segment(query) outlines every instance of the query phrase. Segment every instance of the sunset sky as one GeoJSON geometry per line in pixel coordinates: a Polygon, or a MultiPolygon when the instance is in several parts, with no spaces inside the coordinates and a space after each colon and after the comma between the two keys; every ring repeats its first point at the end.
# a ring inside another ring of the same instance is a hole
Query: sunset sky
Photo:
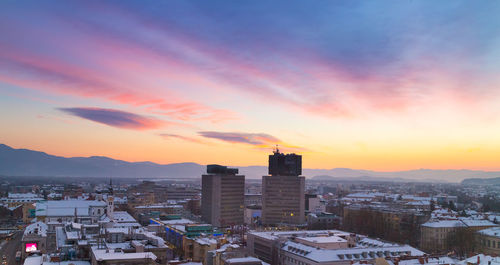
{"type": "Polygon", "coordinates": [[[0,142],[15,148],[26,148],[63,156],[85,156],[100,155],[131,161],[219,163],[239,166],[267,164],[267,157],[276,143],[285,152],[302,153],[304,168],[342,167],[387,171],[424,168],[500,170],[500,1],[428,1],[406,0],[382,1],[182,1],[0,1],[0,142]]]}

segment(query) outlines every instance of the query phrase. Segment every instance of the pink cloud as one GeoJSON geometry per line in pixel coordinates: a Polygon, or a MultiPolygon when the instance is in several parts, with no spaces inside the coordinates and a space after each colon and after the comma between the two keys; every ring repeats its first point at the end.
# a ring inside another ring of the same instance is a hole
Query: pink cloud
{"type": "Polygon", "coordinates": [[[162,133],[158,135],[165,139],[169,140],[170,139],[180,139],[186,141],[196,143],[205,144],[207,143],[199,139],[192,137],[185,136],[176,134],[162,133]]]}
{"type": "Polygon", "coordinates": [[[97,108],[92,108],[87,107],[83,108],[60,108],[58,109],[68,114],[99,123],[114,127],[127,129],[140,130],[146,130],[155,129],[163,127],[167,125],[172,125],[175,123],[170,123],[154,118],[123,111],[111,109],[97,108]]]}
{"type": "Polygon", "coordinates": [[[289,152],[300,152],[309,151],[308,149],[297,146],[284,142],[276,137],[269,134],[263,133],[232,132],[205,131],[201,131],[197,133],[202,137],[224,141],[222,142],[250,145],[263,150],[268,150],[278,145],[285,150],[289,152]]]}
{"type": "MultiPolygon", "coordinates": [[[[55,93],[60,93],[84,97],[102,99],[117,103],[130,105],[143,108],[154,113],[167,116],[171,118],[185,121],[194,120],[205,120],[213,122],[218,122],[232,119],[236,116],[230,111],[211,107],[202,103],[186,100],[175,94],[175,89],[171,89],[152,86],[145,87],[139,82],[134,83],[133,80],[127,79],[126,75],[121,79],[84,66],[79,66],[49,57],[9,48],[0,50],[0,56],[7,71],[0,71],[0,77],[1,81],[24,87],[55,93]]],[[[133,73],[135,69],[116,68],[124,73],[133,73]]],[[[120,64],[119,59],[114,64],[120,64]]],[[[149,75],[149,78],[154,78],[154,75],[149,75]]],[[[106,60],[113,60],[111,57],[106,60]]]]}

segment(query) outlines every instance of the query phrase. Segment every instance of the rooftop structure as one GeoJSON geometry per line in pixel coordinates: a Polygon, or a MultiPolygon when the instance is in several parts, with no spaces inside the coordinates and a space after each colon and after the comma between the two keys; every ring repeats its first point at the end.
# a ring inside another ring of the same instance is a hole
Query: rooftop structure
{"type": "Polygon", "coordinates": [[[492,222],[488,220],[466,219],[459,219],[457,220],[431,220],[421,225],[424,227],[443,228],[460,227],[483,227],[498,226],[492,222]]]}
{"type": "Polygon", "coordinates": [[[100,216],[104,214],[104,209],[107,207],[106,202],[96,200],[92,201],[82,200],[62,200],[58,201],[46,201],[37,203],[36,207],[36,211],[37,217],[55,217],[80,216],[100,216]]]}
{"type": "Polygon", "coordinates": [[[298,176],[302,174],[302,156],[291,153],[292,154],[284,154],[279,152],[279,149],[276,149],[273,153],[273,155],[269,155],[269,161],[268,174],[274,176],[298,176]]]}
{"type": "Polygon", "coordinates": [[[366,261],[375,259],[380,257],[385,258],[393,258],[405,256],[423,256],[425,253],[408,245],[405,245],[373,239],[347,232],[336,230],[313,230],[309,231],[287,231],[265,232],[249,232],[247,238],[247,244],[249,253],[268,263],[276,264],[346,264],[362,260],[366,261]]]}
{"type": "Polygon", "coordinates": [[[423,256],[425,253],[417,249],[407,245],[384,247],[351,248],[339,249],[320,249],[289,241],[281,248],[284,258],[293,258],[302,261],[300,257],[309,262],[305,264],[336,263],[343,264],[345,261],[372,260],[376,258],[394,258],[402,256],[423,256]]]}
{"type": "Polygon", "coordinates": [[[116,249],[112,250],[106,249],[99,249],[96,247],[92,247],[92,258],[99,262],[104,261],[114,261],[125,260],[129,261],[138,260],[150,260],[154,261],[158,258],[153,253],[149,252],[141,252],[129,253],[125,253],[120,250],[116,249]]]}

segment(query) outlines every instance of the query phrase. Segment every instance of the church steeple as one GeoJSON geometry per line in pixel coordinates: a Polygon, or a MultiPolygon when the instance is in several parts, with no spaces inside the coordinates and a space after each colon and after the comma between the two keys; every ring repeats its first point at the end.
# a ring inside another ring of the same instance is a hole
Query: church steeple
{"type": "Polygon", "coordinates": [[[109,194],[112,195],[114,194],[112,183],[112,178],[110,178],[108,190],[109,190],[109,194]]]}

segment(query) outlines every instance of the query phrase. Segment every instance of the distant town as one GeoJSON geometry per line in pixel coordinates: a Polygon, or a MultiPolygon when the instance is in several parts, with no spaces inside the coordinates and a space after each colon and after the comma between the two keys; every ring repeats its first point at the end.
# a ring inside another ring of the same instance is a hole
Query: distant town
{"type": "Polygon", "coordinates": [[[238,169],[215,164],[206,166],[206,173],[197,178],[152,180],[123,178],[0,177],[0,190],[1,254],[3,264],[47,265],[190,264],[216,265],[311,264],[358,265],[365,264],[388,265],[423,265],[427,264],[488,265],[500,263],[496,256],[500,253],[500,202],[500,186],[482,182],[442,183],[306,179],[302,174],[302,155],[285,154],[276,149],[269,157],[268,173],[259,180],[245,178],[238,169]]]}

